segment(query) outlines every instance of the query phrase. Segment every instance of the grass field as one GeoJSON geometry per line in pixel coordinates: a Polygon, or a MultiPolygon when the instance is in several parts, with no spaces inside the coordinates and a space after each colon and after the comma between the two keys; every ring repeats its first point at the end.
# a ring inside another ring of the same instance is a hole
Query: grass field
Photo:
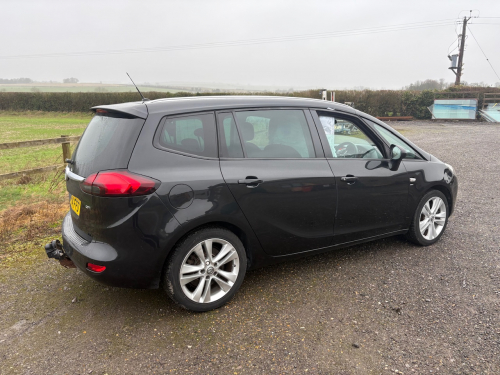
{"type": "MultiPolygon", "coordinates": [[[[19,141],[51,138],[55,138],[64,135],[81,135],[91,118],[91,114],[73,113],[52,113],[30,112],[23,113],[5,112],[0,112],[0,143],[19,141]]],[[[3,150],[0,150],[0,174],[46,166],[62,163],[62,148],[60,144],[3,150]]]]}
{"type": "MultiPolygon", "coordinates": [[[[69,209],[68,198],[64,177],[62,158],[62,148],[60,144],[4,150],[0,150],[0,174],[27,169],[52,165],[60,165],[61,169],[45,173],[27,175],[0,181],[0,269],[13,266],[18,270],[30,264],[35,259],[39,259],[43,254],[43,245],[50,240],[60,237],[61,220],[69,209]]],[[[0,111],[0,143],[58,137],[62,135],[81,135],[91,118],[91,114],[27,112],[20,113],[0,111]]]]}
{"type": "MultiPolygon", "coordinates": [[[[91,114],[74,113],[12,112],[0,112],[0,143],[58,137],[62,135],[81,135],[91,118],[91,114]]],[[[63,201],[65,196],[64,181],[62,173],[51,172],[46,174],[32,175],[6,180],[0,182],[0,212],[9,207],[30,204],[36,204],[43,201],[52,201],[59,202],[63,201]]],[[[62,148],[60,144],[4,150],[0,150],[0,174],[59,164],[63,167],[62,158],[62,148]]]]}
{"type": "Polygon", "coordinates": [[[0,143],[51,138],[55,138],[64,135],[81,135],[86,126],[92,117],[92,113],[69,113],[47,112],[12,112],[0,111],[0,143]]]}
{"type": "MultiPolygon", "coordinates": [[[[95,84],[37,84],[20,84],[14,85],[0,84],[0,91],[11,92],[136,92],[135,88],[131,85],[117,85],[95,84]]],[[[148,92],[152,91],[157,92],[168,92],[175,93],[181,91],[173,89],[161,88],[154,86],[148,86],[138,85],[139,89],[143,92],[148,92]]]]}
{"type": "Polygon", "coordinates": [[[64,202],[67,194],[64,182],[64,172],[61,170],[47,173],[37,174],[11,179],[0,181],[0,214],[8,208],[12,208],[27,205],[36,205],[42,202],[64,202]]]}
{"type": "Polygon", "coordinates": [[[59,164],[63,165],[62,156],[62,148],[61,144],[55,144],[53,145],[48,145],[26,148],[21,148],[5,150],[0,150],[0,174],[15,172],[25,170],[42,167],[59,164]]]}

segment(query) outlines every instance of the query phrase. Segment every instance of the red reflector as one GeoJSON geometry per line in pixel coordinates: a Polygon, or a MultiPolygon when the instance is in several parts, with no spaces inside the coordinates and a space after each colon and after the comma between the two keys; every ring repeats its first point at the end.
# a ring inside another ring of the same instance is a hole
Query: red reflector
{"type": "Polygon", "coordinates": [[[153,179],[131,173],[125,170],[121,170],[117,171],[105,171],[90,175],[80,184],[82,191],[83,191],[89,194],[100,196],[132,196],[145,195],[154,192],[159,184],[159,182],[153,179]]]}
{"type": "Polygon", "coordinates": [[[87,269],[94,272],[99,273],[103,272],[106,268],[105,266],[98,265],[90,263],[87,263],[87,269]]]}

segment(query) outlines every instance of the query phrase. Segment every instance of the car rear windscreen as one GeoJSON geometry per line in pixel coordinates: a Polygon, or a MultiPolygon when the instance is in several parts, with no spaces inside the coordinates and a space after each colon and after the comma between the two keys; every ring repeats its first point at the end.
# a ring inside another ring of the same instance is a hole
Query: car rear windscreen
{"type": "Polygon", "coordinates": [[[120,114],[105,112],[107,113],[97,113],[90,122],[80,140],[72,158],[74,162],[73,167],[73,172],[83,177],[87,177],[90,174],[104,170],[126,168],[128,164],[130,157],[145,120],[140,118],[129,117],[120,114]]]}

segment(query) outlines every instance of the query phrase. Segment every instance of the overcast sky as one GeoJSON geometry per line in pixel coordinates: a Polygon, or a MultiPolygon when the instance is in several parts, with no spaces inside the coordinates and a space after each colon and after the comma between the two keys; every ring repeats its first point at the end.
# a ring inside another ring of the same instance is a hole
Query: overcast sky
{"type": "MultiPolygon", "coordinates": [[[[496,70],[500,74],[500,0],[353,0],[261,1],[257,0],[205,1],[184,0],[180,1],[72,0],[0,0],[0,78],[28,77],[40,81],[76,77],[82,82],[106,82],[127,83],[126,70],[138,82],[222,83],[261,86],[338,89],[360,87],[396,89],[418,80],[443,78],[447,81],[455,81],[447,56],[449,48],[457,37],[453,23],[464,10],[477,9],[482,17],[499,17],[474,19],[469,27],[496,70]],[[118,51],[127,49],[166,48],[174,46],[183,47],[168,51],[88,55],[88,51],[118,51]],[[421,22],[449,20],[449,25],[408,29],[421,22]],[[351,32],[336,37],[295,37],[311,34],[331,34],[346,30],[351,32]],[[22,55],[45,55],[54,53],[66,54],[52,57],[4,58],[22,55]],[[263,39],[284,37],[293,36],[289,41],[263,43],[263,39]],[[381,26],[404,25],[397,31],[381,32],[381,26]],[[207,47],[208,43],[238,42],[234,46],[207,47]],[[368,34],[350,31],[373,28],[368,34]],[[241,41],[257,40],[257,44],[249,44],[241,41]],[[78,51],[76,56],[66,55],[78,51]],[[204,48],[192,48],[200,44],[204,48]]],[[[464,81],[492,84],[499,81],[473,38],[469,37],[466,44],[464,81]]]]}

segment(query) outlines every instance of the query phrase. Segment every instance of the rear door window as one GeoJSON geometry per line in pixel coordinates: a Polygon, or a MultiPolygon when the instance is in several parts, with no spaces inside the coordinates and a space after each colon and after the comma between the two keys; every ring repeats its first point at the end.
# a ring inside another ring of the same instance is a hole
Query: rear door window
{"type": "Polygon", "coordinates": [[[102,112],[96,114],[92,119],[84,132],[72,157],[74,161],[73,168],[73,172],[83,177],[86,177],[93,173],[104,170],[127,168],[130,157],[140,132],[145,121],[144,119],[108,112],[102,112]]]}
{"type": "Polygon", "coordinates": [[[206,113],[204,114],[199,114],[165,118],[161,121],[160,126],[159,138],[157,140],[157,147],[178,151],[199,156],[208,157],[217,157],[216,130],[214,113],[206,113]]]}
{"type": "Polygon", "coordinates": [[[238,129],[243,142],[243,147],[248,158],[314,158],[315,154],[309,127],[304,114],[303,110],[287,109],[282,109],[278,110],[267,110],[239,111],[235,113],[238,129]]]}

